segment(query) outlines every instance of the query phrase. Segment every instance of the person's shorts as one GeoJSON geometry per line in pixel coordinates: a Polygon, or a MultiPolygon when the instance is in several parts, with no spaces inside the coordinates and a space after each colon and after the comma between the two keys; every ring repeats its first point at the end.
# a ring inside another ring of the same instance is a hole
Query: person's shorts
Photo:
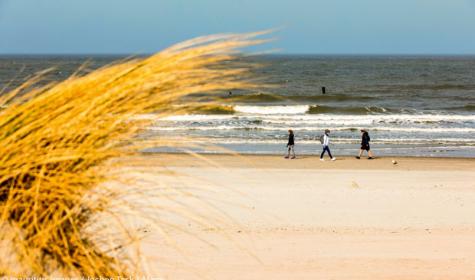
{"type": "Polygon", "coordinates": [[[361,150],[364,150],[369,151],[370,150],[370,146],[368,145],[361,145],[361,150]]]}

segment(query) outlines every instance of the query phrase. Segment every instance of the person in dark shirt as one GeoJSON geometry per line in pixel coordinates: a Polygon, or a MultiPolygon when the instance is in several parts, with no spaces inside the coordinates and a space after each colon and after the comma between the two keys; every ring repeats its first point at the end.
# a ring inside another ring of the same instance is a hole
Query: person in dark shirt
{"type": "Polygon", "coordinates": [[[369,145],[370,139],[370,137],[368,132],[364,129],[360,130],[362,134],[361,148],[360,149],[359,154],[356,158],[356,159],[360,159],[364,151],[366,150],[368,154],[368,159],[373,159],[373,155],[370,149],[370,143],[369,145]]]}
{"type": "Polygon", "coordinates": [[[294,140],[294,134],[292,129],[288,130],[289,135],[288,137],[288,141],[287,145],[288,153],[285,157],[285,158],[289,158],[292,151],[292,155],[291,159],[295,159],[296,158],[294,148],[295,143],[294,140]]]}

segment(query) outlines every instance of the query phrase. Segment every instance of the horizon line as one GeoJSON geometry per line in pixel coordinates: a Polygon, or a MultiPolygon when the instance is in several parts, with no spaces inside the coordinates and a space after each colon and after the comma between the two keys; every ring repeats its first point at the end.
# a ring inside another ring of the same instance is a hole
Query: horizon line
{"type": "MultiPolygon", "coordinates": [[[[473,53],[292,53],[276,53],[254,54],[256,56],[441,56],[475,56],[475,52],[473,53]]],[[[122,56],[132,56],[130,57],[139,56],[150,56],[156,53],[87,53],[89,52],[81,53],[51,53],[0,53],[0,56],[122,56]]],[[[253,53],[249,53],[243,52],[244,55],[248,54],[253,55],[253,53]]]]}

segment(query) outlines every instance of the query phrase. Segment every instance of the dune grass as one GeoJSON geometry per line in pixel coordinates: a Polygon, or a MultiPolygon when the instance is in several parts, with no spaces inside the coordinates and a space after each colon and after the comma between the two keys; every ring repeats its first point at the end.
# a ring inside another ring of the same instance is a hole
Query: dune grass
{"type": "MultiPolygon", "coordinates": [[[[251,89],[256,85],[247,74],[250,66],[232,61],[240,48],[261,43],[256,37],[259,33],[247,34],[230,34],[202,37],[181,43],[147,58],[131,58],[99,69],[87,74],[77,73],[64,81],[43,86],[36,86],[42,75],[33,78],[17,89],[3,94],[0,98],[0,167],[0,275],[42,276],[53,275],[80,276],[125,276],[137,273],[134,267],[117,253],[121,246],[104,251],[105,244],[99,244],[85,228],[93,215],[105,213],[114,197],[110,192],[96,189],[112,178],[112,171],[128,162],[114,159],[132,155],[145,145],[137,135],[151,120],[133,119],[134,115],[153,112],[163,116],[174,112],[177,100],[186,95],[196,93],[210,93],[235,88],[251,89]]],[[[166,139],[156,139],[167,145],[166,139]]]]}

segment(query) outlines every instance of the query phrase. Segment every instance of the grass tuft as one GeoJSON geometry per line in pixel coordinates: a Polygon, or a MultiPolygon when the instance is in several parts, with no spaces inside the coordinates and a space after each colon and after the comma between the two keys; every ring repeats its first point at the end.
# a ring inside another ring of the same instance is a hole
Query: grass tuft
{"type": "MultiPolygon", "coordinates": [[[[135,265],[125,259],[122,250],[126,244],[110,248],[106,241],[97,241],[93,232],[86,230],[93,217],[106,213],[115,198],[112,191],[99,187],[114,179],[111,171],[127,165],[127,161],[113,159],[133,155],[144,146],[137,135],[152,120],[134,119],[134,115],[154,112],[160,115],[175,113],[177,100],[192,93],[211,93],[236,88],[247,89],[256,87],[248,75],[249,68],[243,63],[232,63],[240,48],[261,43],[256,37],[261,33],[246,34],[229,34],[201,37],[178,44],[147,58],[141,59],[134,58],[119,62],[82,75],[80,71],[64,81],[37,87],[41,73],[17,89],[0,95],[0,231],[0,275],[43,276],[54,275],[104,277],[127,276],[137,273],[135,265]]],[[[166,143],[166,138],[155,141],[166,143]]],[[[185,106],[183,110],[191,110],[185,106]]]]}

